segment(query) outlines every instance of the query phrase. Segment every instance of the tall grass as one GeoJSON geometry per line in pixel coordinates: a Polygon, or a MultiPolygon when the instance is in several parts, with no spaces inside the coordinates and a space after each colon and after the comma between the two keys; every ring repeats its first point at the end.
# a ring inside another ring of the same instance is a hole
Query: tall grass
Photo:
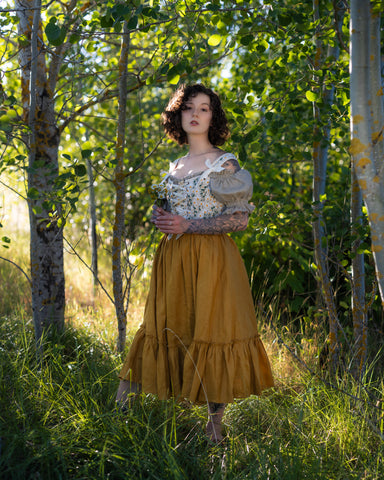
{"type": "MultiPolygon", "coordinates": [[[[113,310],[101,295],[94,299],[90,294],[91,283],[85,271],[72,264],[68,266],[67,288],[69,293],[67,329],[62,336],[45,338],[43,363],[37,361],[31,316],[21,274],[13,274],[6,264],[0,261],[1,288],[0,329],[0,479],[7,479],[224,479],[317,479],[384,479],[383,452],[383,414],[380,401],[383,395],[383,382],[373,365],[368,369],[362,384],[358,384],[348,375],[332,380],[332,387],[304,368],[277,338],[276,333],[260,320],[262,335],[271,358],[276,380],[276,388],[258,397],[253,397],[228,405],[225,416],[226,442],[219,446],[210,445],[205,441],[204,430],[207,414],[206,407],[170,400],[165,402],[145,394],[124,414],[116,411],[114,401],[121,359],[114,349],[116,331],[113,310]]],[[[287,326],[280,337],[300,359],[316,369],[318,351],[316,345],[321,339],[316,331],[294,336],[287,326]]],[[[141,319],[142,303],[134,303],[130,313],[130,339],[141,319]]],[[[276,325],[279,316],[273,307],[271,314],[276,325]]]]}

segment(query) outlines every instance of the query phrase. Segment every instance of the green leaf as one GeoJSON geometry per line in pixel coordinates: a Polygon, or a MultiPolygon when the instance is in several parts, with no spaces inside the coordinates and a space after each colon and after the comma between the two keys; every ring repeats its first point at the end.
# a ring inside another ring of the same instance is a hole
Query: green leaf
{"type": "Polygon", "coordinates": [[[107,166],[110,168],[115,168],[118,162],[119,161],[115,158],[107,162],[107,166]]]}
{"type": "Polygon", "coordinates": [[[69,42],[72,44],[78,43],[80,41],[81,37],[80,35],[76,34],[72,34],[69,39],[69,42]]]}
{"type": "Polygon", "coordinates": [[[2,238],[2,242],[9,244],[11,243],[11,239],[9,237],[3,236],[2,238]]]}
{"type": "Polygon", "coordinates": [[[114,30],[116,33],[120,33],[122,30],[122,23],[120,23],[117,19],[114,23],[114,30]]]}
{"type": "Polygon", "coordinates": [[[213,47],[215,47],[219,45],[222,39],[222,36],[218,34],[213,34],[208,40],[208,44],[213,47]]]}
{"type": "Polygon", "coordinates": [[[29,45],[30,44],[30,40],[24,35],[20,35],[18,38],[18,43],[20,47],[25,47],[29,45]]]}
{"type": "Polygon", "coordinates": [[[138,24],[138,17],[139,16],[135,15],[133,17],[132,16],[128,22],[127,27],[132,30],[136,29],[136,28],[138,24]]]}
{"type": "Polygon", "coordinates": [[[90,157],[93,152],[93,150],[91,149],[82,149],[81,152],[82,158],[85,159],[90,157]]]}
{"type": "Polygon", "coordinates": [[[172,68],[171,67],[167,73],[167,79],[169,83],[173,85],[177,84],[180,78],[180,74],[184,69],[182,65],[178,64],[176,66],[175,64],[172,68]]]}
{"type": "Polygon", "coordinates": [[[78,176],[82,176],[86,175],[87,171],[86,166],[82,164],[79,164],[75,166],[75,174],[78,176]]]}
{"type": "Polygon", "coordinates": [[[207,10],[214,11],[218,11],[220,10],[220,6],[218,5],[216,5],[212,3],[211,3],[207,5],[206,6],[207,10]]]}
{"type": "Polygon", "coordinates": [[[313,102],[315,102],[317,100],[317,96],[313,91],[309,90],[305,92],[305,94],[308,101],[313,102]]]}
{"type": "Polygon", "coordinates": [[[242,37],[241,36],[240,42],[242,45],[247,46],[254,40],[254,36],[252,34],[248,34],[242,37]]]}
{"type": "Polygon", "coordinates": [[[168,75],[168,81],[171,85],[175,85],[179,82],[180,78],[180,75],[178,74],[174,75],[173,77],[168,75]]]}
{"type": "Polygon", "coordinates": [[[52,21],[50,21],[47,25],[45,29],[45,33],[49,42],[56,46],[60,45],[64,42],[66,33],[66,30],[58,25],[52,21]]]}
{"type": "Polygon", "coordinates": [[[27,197],[30,199],[38,199],[40,196],[40,194],[36,187],[32,187],[28,190],[27,197]]]}
{"type": "Polygon", "coordinates": [[[42,213],[42,208],[38,206],[36,206],[32,208],[33,213],[36,215],[38,215],[42,213]]]}
{"type": "Polygon", "coordinates": [[[278,15],[278,18],[280,26],[284,27],[288,26],[291,22],[292,18],[291,17],[288,13],[283,13],[278,15]]]}
{"type": "Polygon", "coordinates": [[[101,17],[100,22],[100,26],[103,28],[108,28],[112,27],[114,22],[113,18],[109,15],[104,15],[106,16],[101,17]]]}

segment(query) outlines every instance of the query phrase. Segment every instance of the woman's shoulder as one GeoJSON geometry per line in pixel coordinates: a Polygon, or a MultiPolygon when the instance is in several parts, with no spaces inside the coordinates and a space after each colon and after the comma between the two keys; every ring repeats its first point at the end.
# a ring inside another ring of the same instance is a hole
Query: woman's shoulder
{"type": "Polygon", "coordinates": [[[216,160],[224,161],[232,158],[235,159],[236,159],[236,157],[233,153],[219,149],[218,154],[217,152],[216,160]]]}
{"type": "Polygon", "coordinates": [[[236,157],[233,153],[229,152],[222,152],[216,159],[214,162],[215,165],[219,167],[221,171],[226,171],[231,173],[235,173],[241,169],[241,168],[238,161],[236,157]]]}

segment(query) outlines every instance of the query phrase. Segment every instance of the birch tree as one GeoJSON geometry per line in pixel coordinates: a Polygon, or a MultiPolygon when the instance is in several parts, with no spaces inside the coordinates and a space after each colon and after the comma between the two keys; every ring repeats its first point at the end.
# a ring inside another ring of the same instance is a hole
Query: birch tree
{"type": "MultiPolygon", "coordinates": [[[[330,355],[332,368],[335,369],[338,363],[339,344],[338,339],[339,322],[335,300],[335,295],[329,275],[328,252],[324,218],[322,213],[326,195],[326,178],[328,158],[328,151],[330,140],[330,125],[327,116],[334,100],[334,85],[330,84],[323,78],[323,87],[313,95],[320,98],[326,111],[322,113],[321,108],[316,102],[313,103],[315,124],[314,129],[314,137],[312,157],[313,161],[313,197],[314,213],[313,230],[315,259],[317,268],[317,277],[326,307],[329,320],[329,333],[330,355]]],[[[317,82],[316,73],[323,65],[325,58],[332,58],[337,60],[339,56],[339,45],[337,41],[332,45],[328,45],[325,49],[321,39],[316,36],[316,50],[313,64],[315,80],[317,82]]],[[[343,2],[336,2],[334,6],[335,10],[335,30],[340,31],[343,23],[344,9],[343,2]]],[[[314,0],[314,19],[316,23],[320,20],[319,2],[314,0]]]]}
{"type": "Polygon", "coordinates": [[[357,179],[366,209],[371,234],[372,250],[375,265],[376,277],[382,303],[384,307],[384,186],[382,180],[384,171],[383,144],[383,129],[384,125],[383,110],[383,91],[380,79],[380,51],[379,8],[374,8],[376,4],[367,0],[351,0],[350,36],[350,81],[351,103],[351,142],[350,151],[352,159],[352,167],[357,179]]]}
{"type": "Polygon", "coordinates": [[[63,232],[59,222],[60,212],[50,200],[54,183],[58,176],[58,149],[60,138],[55,116],[53,92],[56,79],[55,70],[58,66],[59,61],[52,62],[48,71],[44,53],[40,13],[41,5],[39,0],[16,0],[15,5],[19,19],[19,35],[29,41],[19,51],[21,74],[21,83],[23,114],[24,121],[29,125],[30,133],[26,141],[28,145],[28,203],[30,223],[30,256],[32,291],[32,302],[33,316],[37,341],[39,342],[44,328],[51,326],[62,331],[64,324],[65,290],[63,259],[63,232]]]}
{"type": "MultiPolygon", "coordinates": [[[[384,307],[384,186],[382,180],[384,171],[383,140],[384,117],[383,112],[383,89],[381,83],[380,26],[380,4],[366,0],[359,1],[351,0],[350,36],[350,47],[351,51],[350,62],[351,120],[350,124],[351,134],[351,143],[350,150],[352,161],[352,174],[355,178],[367,210],[367,215],[371,233],[372,251],[375,264],[375,271],[382,304],[384,307]]],[[[360,372],[363,372],[367,351],[367,328],[366,315],[354,318],[354,334],[358,352],[357,357],[360,372]]]]}
{"type": "MultiPolygon", "coordinates": [[[[116,315],[118,326],[118,333],[117,348],[119,352],[124,350],[126,335],[126,315],[125,300],[126,296],[123,287],[122,250],[122,245],[124,241],[125,221],[125,191],[126,177],[124,165],[125,132],[126,124],[127,84],[128,73],[127,69],[129,49],[129,34],[127,26],[127,22],[124,22],[121,40],[121,48],[119,62],[119,71],[118,124],[116,144],[116,163],[114,181],[114,185],[116,194],[113,233],[112,267],[114,300],[116,315]]],[[[128,280],[126,288],[130,289],[130,283],[128,280]]]]}

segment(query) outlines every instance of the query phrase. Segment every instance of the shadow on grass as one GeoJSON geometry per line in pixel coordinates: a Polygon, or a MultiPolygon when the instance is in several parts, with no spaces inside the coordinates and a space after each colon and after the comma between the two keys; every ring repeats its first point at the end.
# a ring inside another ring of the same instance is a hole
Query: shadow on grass
{"type": "Polygon", "coordinates": [[[204,408],[183,405],[172,401],[161,402],[149,395],[143,396],[126,415],[116,411],[114,402],[117,385],[117,373],[121,359],[107,346],[102,344],[94,337],[84,332],[68,327],[63,335],[54,337],[44,342],[44,358],[41,365],[37,360],[31,323],[14,318],[7,317],[0,320],[1,375],[0,398],[1,402],[0,425],[1,448],[0,457],[0,478],[12,479],[40,478],[44,479],[139,478],[205,478],[207,469],[212,469],[212,457],[203,436],[204,408]]]}
{"type": "Polygon", "coordinates": [[[44,343],[44,358],[42,364],[37,362],[32,325],[21,318],[3,317],[0,321],[0,405],[0,479],[8,479],[197,479],[266,479],[275,480],[381,478],[384,474],[382,463],[383,443],[370,424],[373,418],[370,411],[359,408],[339,393],[328,389],[313,378],[300,377],[302,388],[290,390],[289,386],[271,391],[264,395],[233,403],[226,410],[227,435],[226,444],[213,447],[206,443],[203,432],[207,414],[206,407],[171,401],[162,402],[150,395],[143,395],[126,414],[116,411],[114,402],[121,359],[109,347],[87,332],[69,327],[63,335],[51,338],[44,343]]]}

